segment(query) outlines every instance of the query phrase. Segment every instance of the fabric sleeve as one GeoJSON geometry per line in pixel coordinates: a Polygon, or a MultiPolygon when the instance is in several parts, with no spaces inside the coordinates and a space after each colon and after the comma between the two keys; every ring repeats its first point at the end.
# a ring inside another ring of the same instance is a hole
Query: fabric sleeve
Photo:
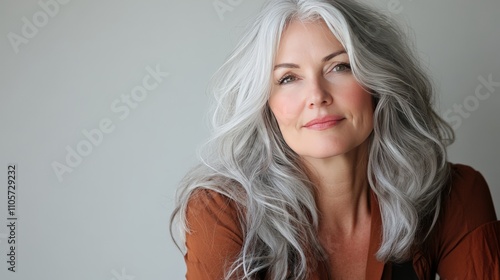
{"type": "Polygon", "coordinates": [[[453,183],[449,194],[444,200],[443,210],[440,228],[438,253],[439,257],[437,271],[441,279],[500,279],[500,223],[497,219],[492,199],[487,183],[481,174],[470,167],[463,165],[454,165],[453,170],[453,183]]]}
{"type": "Polygon", "coordinates": [[[206,190],[195,191],[189,202],[186,215],[188,226],[190,230],[186,235],[186,242],[187,252],[184,258],[187,268],[186,279],[191,280],[218,280],[223,279],[227,270],[238,256],[242,246],[242,232],[238,217],[237,210],[233,201],[226,197],[214,191],[206,190]]]}

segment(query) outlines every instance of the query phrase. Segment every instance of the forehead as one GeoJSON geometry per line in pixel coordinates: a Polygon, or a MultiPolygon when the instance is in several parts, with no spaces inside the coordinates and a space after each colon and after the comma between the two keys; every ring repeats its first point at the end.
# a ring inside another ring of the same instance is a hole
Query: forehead
{"type": "MultiPolygon", "coordinates": [[[[341,49],[343,49],[343,46],[333,34],[323,20],[309,21],[306,22],[298,20],[293,20],[288,23],[282,34],[278,48],[276,59],[279,60],[288,56],[294,56],[302,54],[306,52],[329,52],[341,49]]],[[[325,53],[318,53],[318,55],[322,55],[325,53]]]]}

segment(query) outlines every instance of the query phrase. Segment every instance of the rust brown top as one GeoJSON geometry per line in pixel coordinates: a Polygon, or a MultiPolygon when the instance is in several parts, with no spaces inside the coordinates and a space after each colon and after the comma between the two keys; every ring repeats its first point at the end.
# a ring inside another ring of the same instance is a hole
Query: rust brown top
{"type": "MultiPolygon", "coordinates": [[[[497,219],[488,185],[480,173],[468,166],[459,164],[452,164],[452,183],[443,200],[440,216],[432,235],[427,241],[425,250],[417,251],[413,256],[413,267],[419,279],[435,279],[435,273],[439,274],[441,279],[500,279],[500,223],[497,219]]],[[[186,235],[187,252],[185,259],[187,268],[186,279],[191,280],[201,280],[222,279],[225,271],[235,259],[242,248],[243,236],[234,202],[224,196],[212,191],[203,191],[191,199],[188,205],[187,218],[191,233],[186,235]]],[[[371,202],[372,223],[369,252],[366,270],[366,279],[391,279],[391,264],[379,262],[375,257],[381,241],[381,230],[382,226],[379,207],[375,193],[371,192],[371,202]]],[[[327,279],[326,272],[319,270],[313,273],[311,280],[327,279]]]]}

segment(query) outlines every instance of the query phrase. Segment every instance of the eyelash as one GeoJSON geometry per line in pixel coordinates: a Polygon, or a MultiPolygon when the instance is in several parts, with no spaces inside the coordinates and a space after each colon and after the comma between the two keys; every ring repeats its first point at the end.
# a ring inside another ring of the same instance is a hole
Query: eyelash
{"type": "MultiPolygon", "coordinates": [[[[286,79],[291,78],[297,78],[293,75],[291,74],[287,74],[281,78],[277,81],[278,85],[282,85],[287,84],[291,82],[293,81],[285,82],[286,79]]],[[[343,71],[348,71],[351,69],[350,64],[351,63],[337,63],[332,69],[332,70],[339,66],[343,66],[347,68],[343,71]]],[[[341,72],[343,72],[342,70],[341,72]]]]}

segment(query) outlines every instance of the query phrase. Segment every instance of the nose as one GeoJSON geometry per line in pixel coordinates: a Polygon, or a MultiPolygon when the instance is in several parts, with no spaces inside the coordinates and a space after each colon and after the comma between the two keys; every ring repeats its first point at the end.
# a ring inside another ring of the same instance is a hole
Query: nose
{"type": "Polygon", "coordinates": [[[310,82],[310,83],[308,87],[308,99],[307,101],[308,107],[312,109],[312,108],[322,106],[326,106],[330,105],[333,101],[333,98],[327,87],[321,79],[315,79],[310,82]]]}

